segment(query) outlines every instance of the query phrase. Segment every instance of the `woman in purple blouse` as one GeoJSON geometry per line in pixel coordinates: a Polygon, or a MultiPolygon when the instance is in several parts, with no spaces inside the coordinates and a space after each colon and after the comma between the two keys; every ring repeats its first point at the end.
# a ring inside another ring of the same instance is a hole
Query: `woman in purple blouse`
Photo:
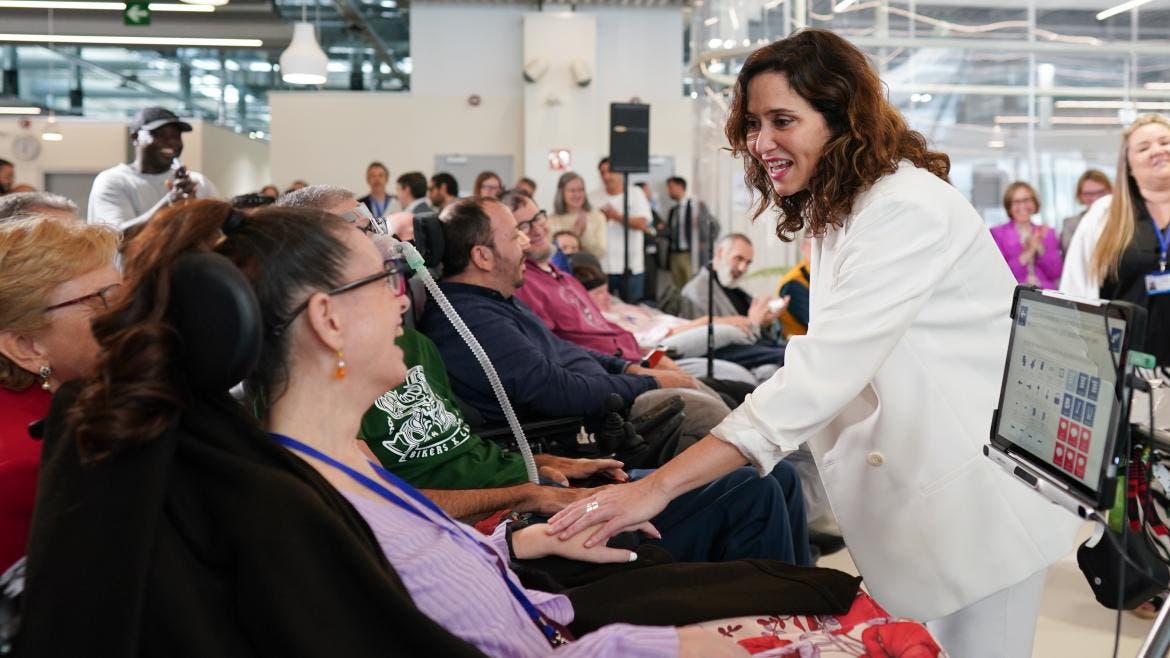
{"type": "Polygon", "coordinates": [[[1003,206],[1009,217],[1009,221],[991,229],[992,236],[999,247],[1018,282],[1038,286],[1045,289],[1054,289],[1059,285],[1062,268],[1062,259],[1058,234],[1052,228],[1032,222],[1032,217],[1039,211],[1040,202],[1034,189],[1027,182],[1017,181],[1008,185],[1003,198],[1003,206]]]}
{"type": "Polygon", "coordinates": [[[255,289],[265,324],[259,364],[244,383],[249,402],[272,437],[314,468],[354,506],[370,527],[417,607],[452,633],[494,657],[597,656],[640,658],[686,656],[746,656],[744,649],[698,627],[654,627],[614,624],[572,640],[565,629],[575,615],[567,597],[524,588],[509,567],[509,552],[521,560],[554,555],[597,562],[629,562],[630,551],[605,547],[583,548],[583,540],[563,542],[549,535],[539,523],[510,533],[501,528],[490,538],[449,517],[417,490],[378,466],[357,439],[361,418],[376,397],[405,381],[404,353],[393,342],[400,333],[405,291],[403,277],[385,261],[370,238],[341,218],[324,212],[308,221],[290,211],[286,217],[276,211],[248,216],[226,233],[215,250],[232,260],[247,276],[255,289]]]}

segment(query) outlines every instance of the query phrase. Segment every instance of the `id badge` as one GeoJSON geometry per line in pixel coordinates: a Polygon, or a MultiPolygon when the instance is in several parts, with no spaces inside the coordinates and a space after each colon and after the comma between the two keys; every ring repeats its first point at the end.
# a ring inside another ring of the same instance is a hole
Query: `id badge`
{"type": "Polygon", "coordinates": [[[1170,294],[1170,271],[1157,272],[1146,275],[1145,280],[1147,296],[1170,294]]]}

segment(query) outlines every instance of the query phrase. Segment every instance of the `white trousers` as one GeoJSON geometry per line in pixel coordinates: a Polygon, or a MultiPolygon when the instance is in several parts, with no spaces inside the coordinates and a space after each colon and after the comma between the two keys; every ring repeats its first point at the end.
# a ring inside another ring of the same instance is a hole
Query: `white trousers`
{"type": "Polygon", "coordinates": [[[1047,570],[1043,570],[1020,582],[944,617],[927,623],[928,629],[952,658],[1031,658],[1033,641],[1041,604],[1047,570]]]}

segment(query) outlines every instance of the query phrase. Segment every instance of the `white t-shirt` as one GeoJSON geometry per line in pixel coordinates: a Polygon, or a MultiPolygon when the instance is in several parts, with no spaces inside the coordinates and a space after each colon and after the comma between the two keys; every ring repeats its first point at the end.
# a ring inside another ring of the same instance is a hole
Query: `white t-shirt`
{"type": "MultiPolygon", "coordinates": [[[[169,171],[157,174],[143,174],[127,163],[121,163],[98,174],[93,183],[88,205],[87,222],[95,224],[101,223],[114,225],[123,230],[142,224],[165,205],[160,203],[169,192],[166,183],[174,177],[173,172],[169,171]]],[[[212,183],[198,172],[190,171],[189,176],[196,185],[195,198],[219,198],[219,193],[212,183]]]]}
{"type": "MultiPolygon", "coordinates": [[[[606,230],[606,253],[599,259],[606,274],[622,274],[624,265],[622,256],[623,228],[621,224],[607,219],[606,230]]],[[[629,265],[632,274],[642,274],[644,270],[644,232],[631,228],[629,232],[629,265]]],[[[649,223],[652,219],[652,213],[648,202],[640,189],[632,186],[629,198],[629,218],[642,217],[649,223]]],[[[623,207],[623,197],[621,193],[609,196],[603,188],[590,192],[589,199],[591,206],[599,210],[608,204],[620,213],[623,207]]]]}

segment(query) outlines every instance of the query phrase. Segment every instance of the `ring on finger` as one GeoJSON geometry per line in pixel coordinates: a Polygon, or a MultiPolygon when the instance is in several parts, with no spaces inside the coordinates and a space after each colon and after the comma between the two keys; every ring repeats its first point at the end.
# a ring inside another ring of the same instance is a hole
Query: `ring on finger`
{"type": "Polygon", "coordinates": [[[599,508],[599,503],[596,501],[589,501],[585,506],[584,510],[586,513],[594,511],[599,508]]]}

